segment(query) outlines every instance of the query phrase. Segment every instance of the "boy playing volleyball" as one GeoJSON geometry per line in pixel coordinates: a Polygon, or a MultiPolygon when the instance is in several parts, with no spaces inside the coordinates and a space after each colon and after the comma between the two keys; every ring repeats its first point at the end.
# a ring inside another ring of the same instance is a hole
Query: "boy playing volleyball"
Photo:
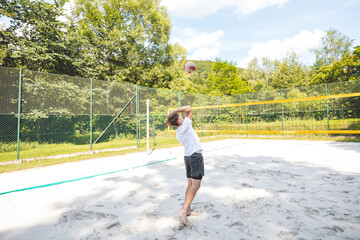
{"type": "Polygon", "coordinates": [[[191,209],[190,206],[196,194],[200,187],[201,182],[204,175],[204,165],[202,153],[203,149],[200,144],[199,139],[192,126],[192,111],[191,106],[184,106],[172,111],[167,117],[167,126],[177,126],[176,134],[176,138],[184,147],[185,152],[184,163],[185,161],[186,174],[188,181],[188,183],[185,194],[185,201],[183,206],[178,215],[186,226],[187,222],[187,216],[194,215],[199,215],[191,209]],[[184,119],[177,113],[182,112],[186,114],[184,119]]]}

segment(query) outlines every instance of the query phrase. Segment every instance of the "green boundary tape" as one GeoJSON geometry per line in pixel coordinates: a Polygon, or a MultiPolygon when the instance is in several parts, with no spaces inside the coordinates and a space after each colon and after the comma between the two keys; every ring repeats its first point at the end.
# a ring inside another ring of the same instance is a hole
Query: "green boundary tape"
{"type": "Polygon", "coordinates": [[[107,175],[120,172],[127,171],[129,170],[147,166],[151,165],[168,161],[176,159],[177,158],[171,158],[169,159],[163,160],[149,163],[142,165],[136,166],[129,168],[118,170],[110,172],[103,173],[89,176],[75,179],[68,180],[52,183],[41,185],[31,187],[20,189],[9,191],[1,193],[0,194],[1,195],[29,190],[40,188],[48,187],[62,184],[67,183],[83,180],[92,178],[100,176],[107,175]]]}
{"type": "MultiPolygon", "coordinates": [[[[80,178],[72,179],[58,182],[41,185],[26,188],[9,191],[0,193],[0,195],[4,195],[12,193],[24,191],[41,188],[53,186],[82,180],[88,179],[100,176],[107,175],[115,173],[122,172],[138,168],[152,165],[160,163],[177,159],[177,157],[173,157],[175,158],[171,158],[163,160],[152,162],[142,165],[132,167],[124,169],[109,172],[93,175],[80,178]]],[[[209,152],[218,150],[226,148],[233,147],[238,145],[240,144],[233,144],[235,145],[231,145],[224,147],[222,147],[205,151],[203,152],[209,152]]]]}

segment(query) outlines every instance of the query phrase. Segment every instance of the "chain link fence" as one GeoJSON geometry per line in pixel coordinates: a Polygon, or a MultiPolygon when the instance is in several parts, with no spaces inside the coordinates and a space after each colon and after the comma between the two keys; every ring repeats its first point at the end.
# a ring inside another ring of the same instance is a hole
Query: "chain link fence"
{"type": "Polygon", "coordinates": [[[270,134],[293,135],[350,136],[357,137],[360,133],[360,80],[286,89],[266,91],[229,96],[213,96],[142,87],[127,83],[80,78],[32,71],[23,69],[0,67],[0,162],[51,155],[130,146],[143,147],[146,143],[147,114],[146,101],[150,102],[149,120],[151,148],[155,148],[159,142],[174,138],[174,133],[166,126],[166,116],[170,110],[186,105],[193,105],[193,121],[195,130],[203,137],[228,134],[261,136],[270,134]]]}

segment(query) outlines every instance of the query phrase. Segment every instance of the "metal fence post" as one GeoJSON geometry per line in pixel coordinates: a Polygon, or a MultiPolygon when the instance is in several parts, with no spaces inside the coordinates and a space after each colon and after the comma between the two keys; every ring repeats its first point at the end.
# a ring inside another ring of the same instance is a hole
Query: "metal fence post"
{"type": "Polygon", "coordinates": [[[19,154],[20,134],[20,130],[21,108],[21,101],[22,83],[22,68],[20,68],[19,71],[19,80],[18,103],[18,114],[17,131],[17,160],[19,160],[19,154]]]}
{"type": "Polygon", "coordinates": [[[152,117],[152,121],[153,133],[153,147],[157,146],[156,145],[156,141],[155,138],[156,134],[155,127],[155,121],[154,117],[152,117]]]}
{"type": "MultiPolygon", "coordinates": [[[[329,109],[328,104],[328,100],[326,97],[326,105],[327,119],[327,130],[330,130],[329,121],[329,109]]],[[[327,96],[328,95],[327,92],[327,85],[325,82],[325,95],[327,96]]]]}
{"type": "MultiPolygon", "coordinates": [[[[221,106],[219,107],[220,109],[219,108],[220,112],[219,111],[220,115],[220,132],[222,130],[221,121],[222,120],[221,117],[221,106]]],[[[221,105],[221,96],[219,96],[218,99],[219,105],[221,105]]]]}
{"type": "Polygon", "coordinates": [[[181,94],[179,90],[178,92],[178,103],[179,109],[181,106],[181,94]]]}

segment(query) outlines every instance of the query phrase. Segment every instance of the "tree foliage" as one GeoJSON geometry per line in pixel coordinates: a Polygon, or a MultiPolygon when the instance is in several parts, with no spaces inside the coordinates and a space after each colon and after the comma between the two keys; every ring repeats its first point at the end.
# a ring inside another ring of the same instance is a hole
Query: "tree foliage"
{"type": "Polygon", "coordinates": [[[170,20],[165,9],[161,7],[158,0],[78,0],[76,2],[74,14],[72,18],[72,23],[75,33],[82,42],[83,55],[81,57],[86,69],[90,71],[92,76],[99,79],[114,78],[133,83],[138,83],[144,71],[150,70],[154,67],[159,68],[158,64],[168,65],[172,59],[169,52],[170,48],[168,43],[170,31],[170,20]]]}
{"type": "Polygon", "coordinates": [[[21,67],[33,70],[77,76],[124,81],[132,83],[168,88],[169,82],[174,80],[171,69],[176,61],[180,61],[176,56],[183,54],[184,50],[180,46],[169,44],[170,26],[170,19],[166,9],[160,6],[160,0],[77,0],[69,17],[65,18],[63,7],[67,0],[57,0],[53,4],[40,0],[1,0],[0,16],[8,16],[11,20],[11,25],[0,31],[1,52],[1,65],[11,67],[21,67]],[[164,73],[160,76],[156,73],[164,73]]]}
{"type": "Polygon", "coordinates": [[[206,93],[220,96],[225,95],[232,95],[239,94],[252,91],[250,87],[244,79],[244,78],[240,76],[238,68],[233,64],[235,63],[225,61],[217,60],[213,65],[206,81],[207,86],[206,93]]]}
{"type": "Polygon", "coordinates": [[[68,44],[64,29],[66,24],[58,20],[62,13],[63,1],[55,1],[54,5],[42,0],[38,1],[24,0],[1,0],[0,16],[5,16],[11,18],[11,25],[0,31],[0,40],[2,56],[1,64],[10,67],[21,67],[33,70],[73,75],[75,71],[75,66],[71,57],[71,49],[68,44]]]}
{"type": "Polygon", "coordinates": [[[325,83],[344,81],[356,80],[360,78],[360,46],[357,46],[351,55],[345,55],[341,60],[333,62],[332,64],[321,67],[316,73],[316,74],[313,78],[309,84],[311,85],[325,83]]]}
{"type": "Polygon", "coordinates": [[[268,89],[272,86],[270,86],[271,77],[274,71],[276,66],[279,64],[277,60],[273,62],[270,58],[266,57],[262,58],[261,61],[257,58],[255,57],[249,62],[248,67],[244,72],[243,70],[243,75],[249,82],[254,88],[257,91],[263,89],[268,89]]]}
{"type": "Polygon", "coordinates": [[[287,57],[282,60],[275,69],[271,77],[271,84],[275,89],[286,88],[291,88],[308,85],[307,84],[309,80],[307,69],[301,62],[298,55],[293,51],[288,53],[287,57]]]}
{"type": "Polygon", "coordinates": [[[348,37],[342,34],[342,33],[335,29],[330,28],[326,33],[326,34],[321,40],[321,45],[317,48],[311,50],[316,56],[316,60],[315,65],[318,69],[324,66],[330,65],[344,57],[346,55],[350,54],[352,44],[354,40],[352,40],[348,37]]]}

